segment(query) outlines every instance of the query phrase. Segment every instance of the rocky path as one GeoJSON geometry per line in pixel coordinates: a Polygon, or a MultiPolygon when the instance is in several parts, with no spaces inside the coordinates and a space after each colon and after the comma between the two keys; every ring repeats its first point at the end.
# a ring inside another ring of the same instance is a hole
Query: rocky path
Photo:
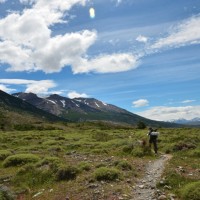
{"type": "Polygon", "coordinates": [[[145,176],[141,179],[138,182],[135,188],[134,193],[134,198],[131,200],[158,200],[167,199],[167,197],[156,189],[156,184],[160,179],[164,169],[167,161],[173,157],[170,155],[161,155],[157,160],[149,162],[148,166],[146,168],[145,176]]]}

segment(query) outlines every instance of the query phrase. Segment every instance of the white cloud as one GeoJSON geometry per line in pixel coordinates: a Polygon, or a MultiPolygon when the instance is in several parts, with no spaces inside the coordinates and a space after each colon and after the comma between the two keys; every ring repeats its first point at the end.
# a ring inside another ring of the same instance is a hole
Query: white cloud
{"type": "Polygon", "coordinates": [[[149,102],[148,100],[144,99],[140,99],[136,101],[133,101],[132,103],[134,107],[141,107],[148,106],[149,102]]]}
{"type": "Polygon", "coordinates": [[[74,63],[73,70],[74,73],[85,73],[89,72],[106,73],[110,73],[127,71],[133,69],[137,68],[138,64],[138,62],[137,57],[131,54],[121,53],[123,54],[118,53],[120,54],[102,55],[92,59],[84,59],[76,60],[76,63],[74,63]]]}
{"type": "Polygon", "coordinates": [[[37,68],[42,70],[46,72],[57,72],[61,70],[64,66],[68,65],[72,65],[72,67],[77,63],[86,52],[89,47],[93,44],[96,39],[96,34],[97,33],[86,30],[84,31],[75,33],[67,34],[63,35],[65,36],[57,36],[53,38],[50,39],[47,45],[35,52],[33,57],[37,64],[37,68]]]}
{"type": "Polygon", "coordinates": [[[144,117],[155,120],[163,121],[167,121],[174,120],[182,118],[189,120],[200,116],[200,106],[191,106],[179,107],[175,107],[157,106],[159,107],[154,107],[145,111],[135,113],[137,114],[144,117]]]}
{"type": "Polygon", "coordinates": [[[0,0],[0,3],[4,3],[8,0],[0,0]]]}
{"type": "Polygon", "coordinates": [[[161,38],[154,43],[151,47],[153,49],[157,49],[169,47],[177,47],[192,44],[200,43],[200,15],[196,15],[198,16],[193,16],[193,17],[182,22],[172,29],[172,30],[167,37],[163,38],[161,38]]]}
{"type": "Polygon", "coordinates": [[[144,36],[140,35],[135,39],[139,42],[141,42],[146,43],[148,40],[148,38],[144,36]]]}
{"type": "Polygon", "coordinates": [[[81,97],[86,98],[90,97],[86,94],[84,93],[79,93],[75,91],[72,91],[68,93],[67,96],[72,99],[75,98],[81,97]]]}
{"type": "Polygon", "coordinates": [[[50,89],[56,87],[56,84],[51,80],[42,80],[38,81],[34,80],[18,79],[0,79],[0,83],[2,84],[17,85],[25,85],[26,87],[26,88],[25,92],[29,93],[30,92],[37,94],[46,94],[50,93],[49,90],[50,89]]]}
{"type": "Polygon", "coordinates": [[[11,66],[6,70],[11,71],[34,71],[41,70],[47,73],[60,72],[65,66],[71,66],[74,73],[86,73],[90,72],[103,73],[120,72],[129,70],[137,67],[137,59],[134,55],[126,53],[106,55],[100,55],[95,58],[88,59],[87,51],[95,42],[97,38],[97,34],[96,31],[83,30],[78,32],[52,36],[52,30],[50,29],[51,25],[58,23],[63,23],[63,17],[71,8],[74,4],[85,4],[87,0],[72,0],[68,1],[58,0],[21,0],[21,3],[32,5],[32,8],[24,10],[22,13],[12,13],[0,20],[0,63],[7,63],[11,66]]]}
{"type": "Polygon", "coordinates": [[[180,103],[189,103],[197,101],[195,100],[185,100],[180,103]]]}
{"type": "Polygon", "coordinates": [[[61,71],[59,70],[68,65],[73,65],[74,60],[79,59],[86,55],[87,49],[93,44],[96,39],[96,32],[85,30],[79,32],[60,35],[52,37],[51,25],[58,23],[63,23],[63,17],[71,8],[74,4],[85,4],[86,0],[72,0],[68,1],[58,0],[37,0],[33,1],[29,0],[21,0],[21,3],[31,4],[34,3],[31,9],[27,9],[20,13],[12,13],[0,20],[0,63],[8,63],[11,67],[7,70],[14,71],[33,71],[42,70],[48,73],[61,71]]]}
{"type": "Polygon", "coordinates": [[[35,0],[19,0],[21,4],[31,4],[35,3],[35,0]]]}
{"type": "Polygon", "coordinates": [[[0,84],[0,90],[4,91],[4,92],[8,93],[16,91],[15,89],[10,88],[9,89],[7,85],[0,84]]]}

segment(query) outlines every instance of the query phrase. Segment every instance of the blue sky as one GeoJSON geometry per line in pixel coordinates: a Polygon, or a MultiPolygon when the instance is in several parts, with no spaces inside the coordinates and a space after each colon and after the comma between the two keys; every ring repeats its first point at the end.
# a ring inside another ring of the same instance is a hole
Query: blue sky
{"type": "Polygon", "coordinates": [[[120,107],[145,117],[157,120],[170,120],[182,118],[189,119],[200,117],[200,20],[200,0],[194,0],[101,0],[0,0],[0,89],[9,93],[20,92],[34,92],[41,96],[47,96],[56,93],[69,98],[80,97],[91,97],[120,107]]]}

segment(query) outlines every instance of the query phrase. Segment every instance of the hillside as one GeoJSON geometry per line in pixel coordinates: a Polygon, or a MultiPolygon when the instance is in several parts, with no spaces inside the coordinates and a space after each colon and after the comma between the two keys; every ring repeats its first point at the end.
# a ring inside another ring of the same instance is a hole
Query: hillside
{"type": "Polygon", "coordinates": [[[181,126],[173,123],[156,121],[145,118],[118,107],[111,104],[107,104],[103,102],[93,98],[76,98],[72,99],[68,98],[55,94],[48,96],[50,97],[43,98],[39,97],[35,94],[31,93],[15,93],[14,96],[24,100],[33,105],[43,110],[53,114],[57,116],[69,119],[75,122],[88,121],[94,121],[98,120],[115,122],[120,123],[124,123],[128,124],[135,125],[140,121],[144,122],[145,124],[150,126],[165,127],[174,127],[181,126]]]}
{"type": "Polygon", "coordinates": [[[27,102],[8,94],[0,90],[0,117],[1,121],[0,123],[1,127],[8,126],[12,126],[18,124],[27,124],[45,122],[50,122],[63,121],[63,119],[59,117],[40,109],[32,105],[27,102]]]}

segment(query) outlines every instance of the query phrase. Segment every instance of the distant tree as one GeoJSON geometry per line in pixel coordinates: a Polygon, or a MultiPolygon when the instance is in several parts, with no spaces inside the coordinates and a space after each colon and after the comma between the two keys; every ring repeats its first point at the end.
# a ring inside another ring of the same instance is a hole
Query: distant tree
{"type": "Polygon", "coordinates": [[[146,124],[144,122],[140,121],[138,121],[137,124],[137,128],[140,129],[145,129],[146,128],[146,124]]]}

